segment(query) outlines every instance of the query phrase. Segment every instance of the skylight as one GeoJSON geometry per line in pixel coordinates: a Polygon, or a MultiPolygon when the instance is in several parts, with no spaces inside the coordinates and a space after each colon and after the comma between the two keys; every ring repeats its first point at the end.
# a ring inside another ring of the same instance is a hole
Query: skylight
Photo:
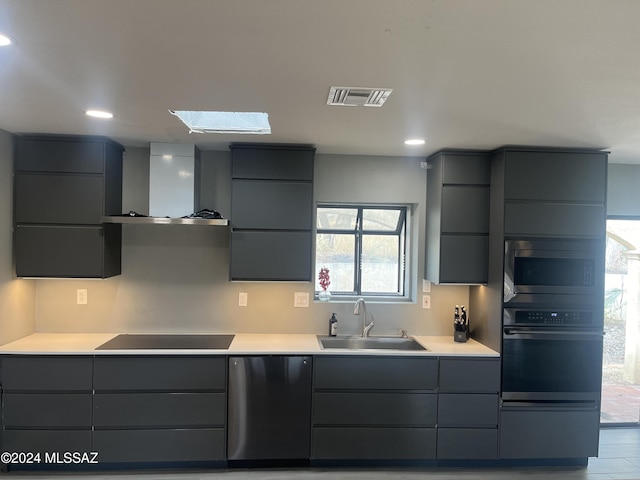
{"type": "Polygon", "coordinates": [[[189,129],[190,133],[224,133],[247,134],[270,134],[271,130],[267,113],[257,112],[231,112],[209,111],[179,111],[169,110],[170,113],[178,117],[189,129]]]}

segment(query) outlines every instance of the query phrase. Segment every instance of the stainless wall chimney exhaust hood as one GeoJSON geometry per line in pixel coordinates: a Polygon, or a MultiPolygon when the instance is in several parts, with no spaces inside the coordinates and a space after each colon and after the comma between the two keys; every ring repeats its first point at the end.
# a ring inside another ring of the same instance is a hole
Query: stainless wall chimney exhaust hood
{"type": "Polygon", "coordinates": [[[179,218],[200,210],[200,151],[192,144],[151,143],[150,148],[149,208],[149,215],[153,217],[162,217],[179,218]]]}
{"type": "Polygon", "coordinates": [[[194,144],[150,143],[149,207],[149,216],[140,216],[136,214],[128,215],[103,217],[102,221],[106,223],[139,224],[205,225],[228,225],[228,219],[199,217],[193,214],[201,211],[200,202],[200,151],[194,144]]]}

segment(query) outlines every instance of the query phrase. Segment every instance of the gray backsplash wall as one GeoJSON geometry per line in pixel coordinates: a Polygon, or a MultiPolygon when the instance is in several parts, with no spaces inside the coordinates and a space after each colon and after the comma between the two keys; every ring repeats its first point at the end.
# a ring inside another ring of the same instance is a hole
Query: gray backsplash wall
{"type": "Polygon", "coordinates": [[[0,130],[0,345],[33,333],[35,329],[35,282],[27,280],[15,279],[12,254],[13,185],[13,147],[12,136],[7,132],[0,130]]]}
{"type": "MultiPolygon", "coordinates": [[[[182,226],[138,226],[124,225],[123,231],[122,275],[107,280],[36,280],[37,302],[36,307],[36,331],[41,332],[195,332],[292,333],[325,333],[331,312],[338,313],[340,334],[355,334],[362,319],[353,315],[353,303],[311,303],[309,308],[293,308],[294,291],[304,291],[313,297],[313,283],[233,283],[228,281],[229,247],[229,228],[182,226]],[[76,305],[76,288],[88,289],[88,305],[76,305]],[[240,291],[248,292],[248,307],[237,306],[240,291]]],[[[414,293],[421,290],[424,258],[424,203],[426,196],[426,171],[421,169],[418,158],[361,156],[316,155],[315,196],[317,202],[404,203],[413,206],[411,279],[414,293]]],[[[368,310],[377,322],[372,334],[395,334],[401,327],[413,334],[452,334],[451,314],[454,304],[468,303],[468,287],[431,286],[431,309],[422,309],[421,302],[406,304],[368,304],[368,310]]],[[[218,209],[227,219],[230,215],[230,154],[225,151],[202,151],[202,207],[218,209]]],[[[123,211],[148,212],[148,149],[130,148],[125,154],[123,211]]]]}

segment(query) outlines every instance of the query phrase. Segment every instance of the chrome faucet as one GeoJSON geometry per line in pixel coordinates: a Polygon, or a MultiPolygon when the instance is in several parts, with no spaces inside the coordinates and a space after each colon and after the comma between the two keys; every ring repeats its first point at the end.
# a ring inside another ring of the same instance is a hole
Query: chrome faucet
{"type": "Polygon", "coordinates": [[[366,306],[364,298],[359,298],[356,302],[354,308],[354,315],[359,315],[362,313],[363,317],[362,326],[362,337],[369,337],[369,331],[373,328],[374,324],[373,319],[367,326],[366,319],[366,306]]]}

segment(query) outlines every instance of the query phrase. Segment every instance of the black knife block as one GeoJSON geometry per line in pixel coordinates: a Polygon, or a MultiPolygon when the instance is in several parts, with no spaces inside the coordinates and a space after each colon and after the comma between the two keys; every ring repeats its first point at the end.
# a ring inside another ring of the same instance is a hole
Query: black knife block
{"type": "Polygon", "coordinates": [[[467,329],[463,330],[455,330],[454,333],[454,340],[455,342],[464,343],[468,341],[469,337],[469,331],[470,330],[467,329]]]}

